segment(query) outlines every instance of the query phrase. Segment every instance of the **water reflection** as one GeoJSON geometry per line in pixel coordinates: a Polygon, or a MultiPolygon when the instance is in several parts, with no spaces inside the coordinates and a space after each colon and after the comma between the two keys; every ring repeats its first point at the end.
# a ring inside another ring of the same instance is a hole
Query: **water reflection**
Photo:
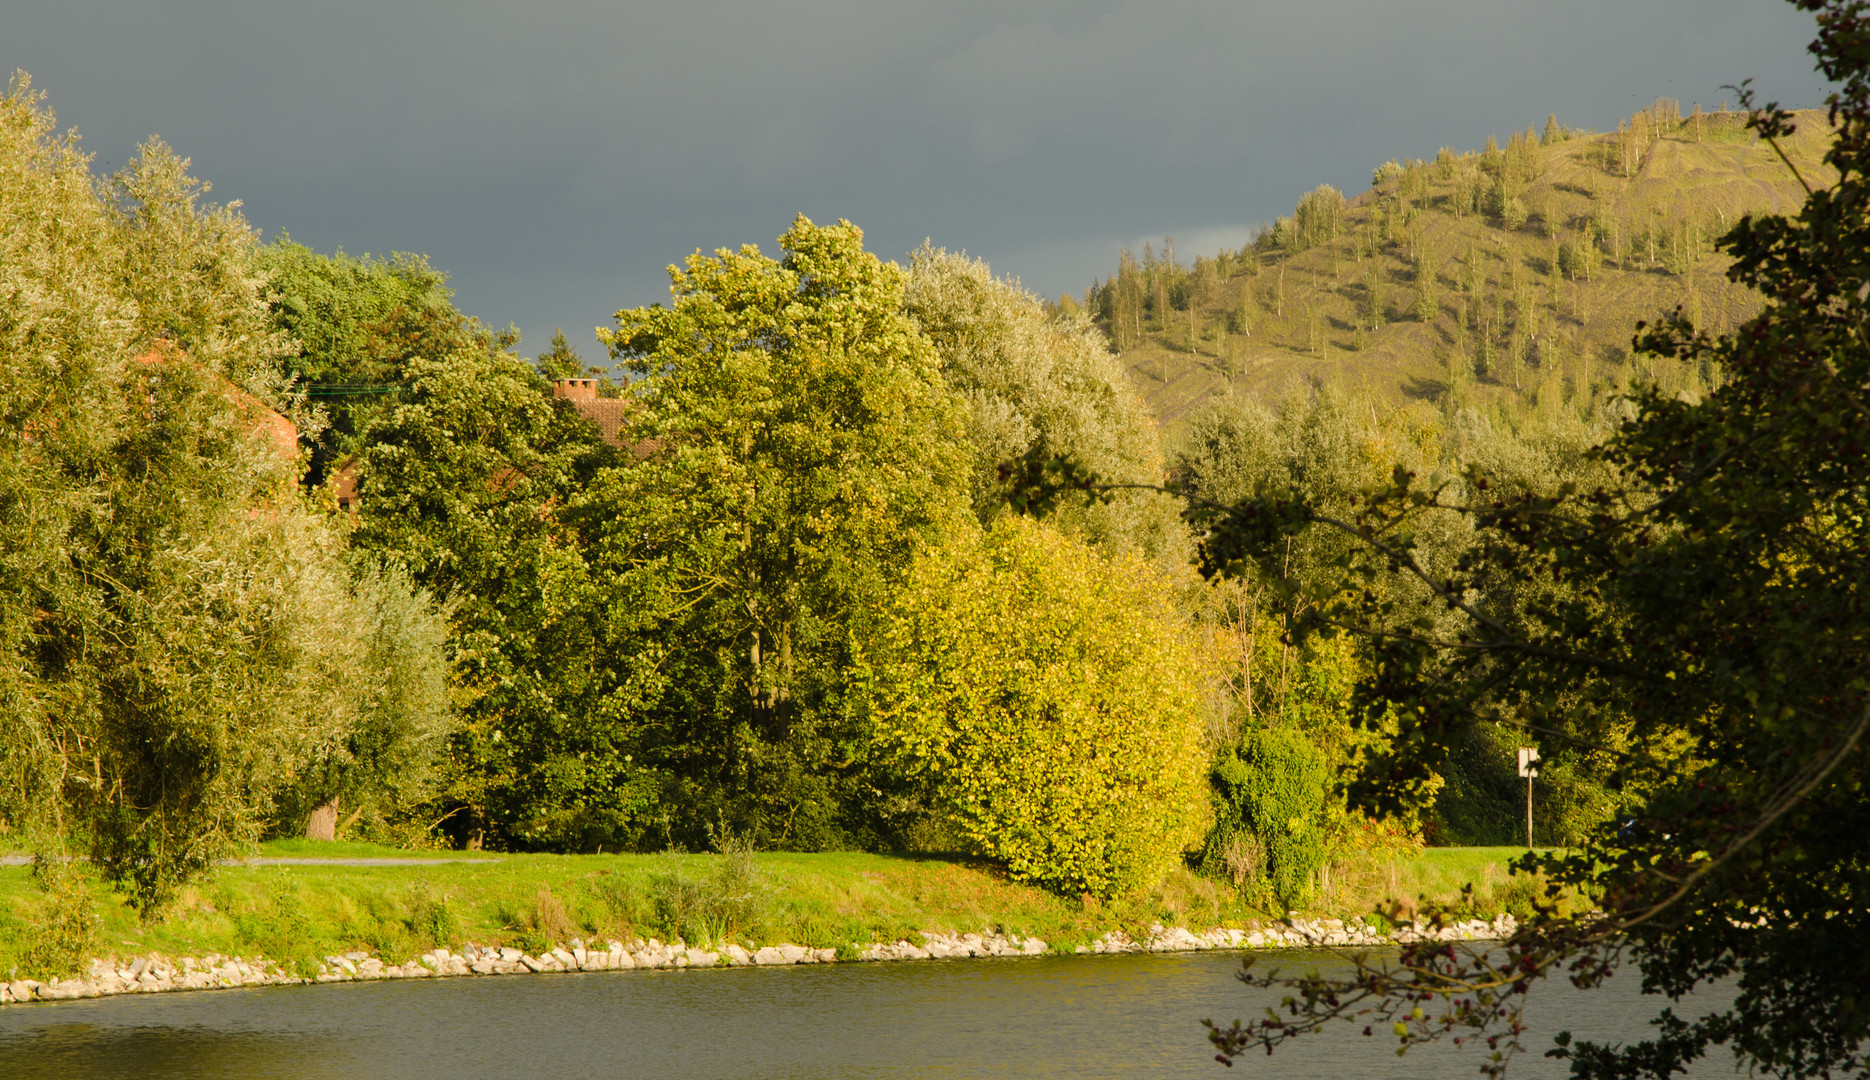
{"type": "MultiPolygon", "coordinates": [[[[1199,1019],[1256,1015],[1272,998],[1254,997],[1232,977],[1239,960],[1227,954],[1061,958],[412,981],[119,998],[0,1009],[0,1076],[119,1077],[545,1077],[769,1078],[1180,1077],[1237,1075],[1210,1060],[1199,1019]]],[[[1478,1076],[1479,1052],[1429,1046],[1397,1059],[1387,1043],[1345,1028],[1244,1064],[1258,1076],[1312,1080],[1355,1076],[1399,1080],[1478,1076]]],[[[1653,999],[1637,1002],[1632,975],[1595,994],[1580,994],[1563,985],[1539,988],[1529,1009],[1532,1054],[1515,1064],[1515,1077],[1563,1077],[1563,1065],[1537,1056],[1561,1027],[1632,1038],[1656,1009],[1653,999]]],[[[1280,958],[1285,967],[1334,963],[1322,955],[1280,958]]]]}

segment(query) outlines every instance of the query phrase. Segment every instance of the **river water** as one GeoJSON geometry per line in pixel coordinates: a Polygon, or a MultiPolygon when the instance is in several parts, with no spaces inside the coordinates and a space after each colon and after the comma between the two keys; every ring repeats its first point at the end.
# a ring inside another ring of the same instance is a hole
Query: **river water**
{"type": "MultiPolygon", "coordinates": [[[[417,980],[120,997],[0,1008],[0,1077],[273,1078],[773,1078],[1190,1077],[1255,1076],[1296,1080],[1477,1078],[1481,1052],[1431,1045],[1395,1057],[1392,1038],[1365,1038],[1347,1026],[1226,1069],[1212,1060],[1199,1020],[1256,1016],[1277,997],[1239,984],[1237,954],[1173,954],[950,961],[417,980]]],[[[1588,994],[1562,984],[1537,987],[1526,1012],[1533,1033],[1509,1075],[1526,1078],[1564,1077],[1563,1064],[1540,1056],[1560,1028],[1604,1038],[1637,1038],[1661,1003],[1638,997],[1633,971],[1588,994]]],[[[1281,954],[1276,961],[1285,971],[1342,963],[1324,954],[1281,954]]],[[[1728,1059],[1697,1070],[1704,1077],[1733,1075],[1728,1059]]]]}

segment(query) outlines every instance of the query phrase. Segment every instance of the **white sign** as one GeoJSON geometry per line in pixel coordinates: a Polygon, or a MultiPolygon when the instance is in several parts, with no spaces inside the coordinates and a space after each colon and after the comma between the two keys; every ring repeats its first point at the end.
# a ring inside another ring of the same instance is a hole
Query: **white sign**
{"type": "Polygon", "coordinates": [[[1527,778],[1535,777],[1539,774],[1535,764],[1539,759],[1539,753],[1536,748],[1528,747],[1520,747],[1518,751],[1518,775],[1527,778]]]}

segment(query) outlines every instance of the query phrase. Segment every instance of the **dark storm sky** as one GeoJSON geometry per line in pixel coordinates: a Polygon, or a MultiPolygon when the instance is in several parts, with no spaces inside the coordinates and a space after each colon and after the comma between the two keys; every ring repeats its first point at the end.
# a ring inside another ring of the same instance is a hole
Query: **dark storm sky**
{"type": "Polygon", "coordinates": [[[104,171],[120,166],[141,139],[158,132],[270,237],[283,231],[319,250],[423,252],[452,276],[461,307],[495,325],[518,324],[529,356],[561,325],[590,360],[599,356],[591,331],[617,309],[666,298],[664,266],[698,247],[771,243],[795,214],[855,220],[884,258],[900,258],[923,239],[972,252],[1052,297],[1111,273],[1119,247],[1172,235],[1184,256],[1231,245],[1321,181],[1359,192],[1381,160],[1471,147],[1556,114],[1567,124],[1603,130],[1660,95],[1713,107],[1743,77],[1785,104],[1818,105],[1825,91],[1804,50],[1813,28],[1807,16],[1773,0],[1471,0],[1259,2],[596,3],[592,0],[340,2],[16,1],[0,12],[0,66],[27,71],[104,171]]]}

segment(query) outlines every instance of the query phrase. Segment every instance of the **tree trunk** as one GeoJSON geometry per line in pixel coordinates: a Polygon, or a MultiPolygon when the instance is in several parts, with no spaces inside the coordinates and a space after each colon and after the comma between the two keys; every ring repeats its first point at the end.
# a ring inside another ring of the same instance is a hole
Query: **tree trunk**
{"type": "Polygon", "coordinates": [[[333,841],[336,837],[337,820],[339,803],[338,797],[334,796],[331,800],[315,808],[308,817],[305,829],[305,838],[309,840],[324,841],[333,841]]]}

